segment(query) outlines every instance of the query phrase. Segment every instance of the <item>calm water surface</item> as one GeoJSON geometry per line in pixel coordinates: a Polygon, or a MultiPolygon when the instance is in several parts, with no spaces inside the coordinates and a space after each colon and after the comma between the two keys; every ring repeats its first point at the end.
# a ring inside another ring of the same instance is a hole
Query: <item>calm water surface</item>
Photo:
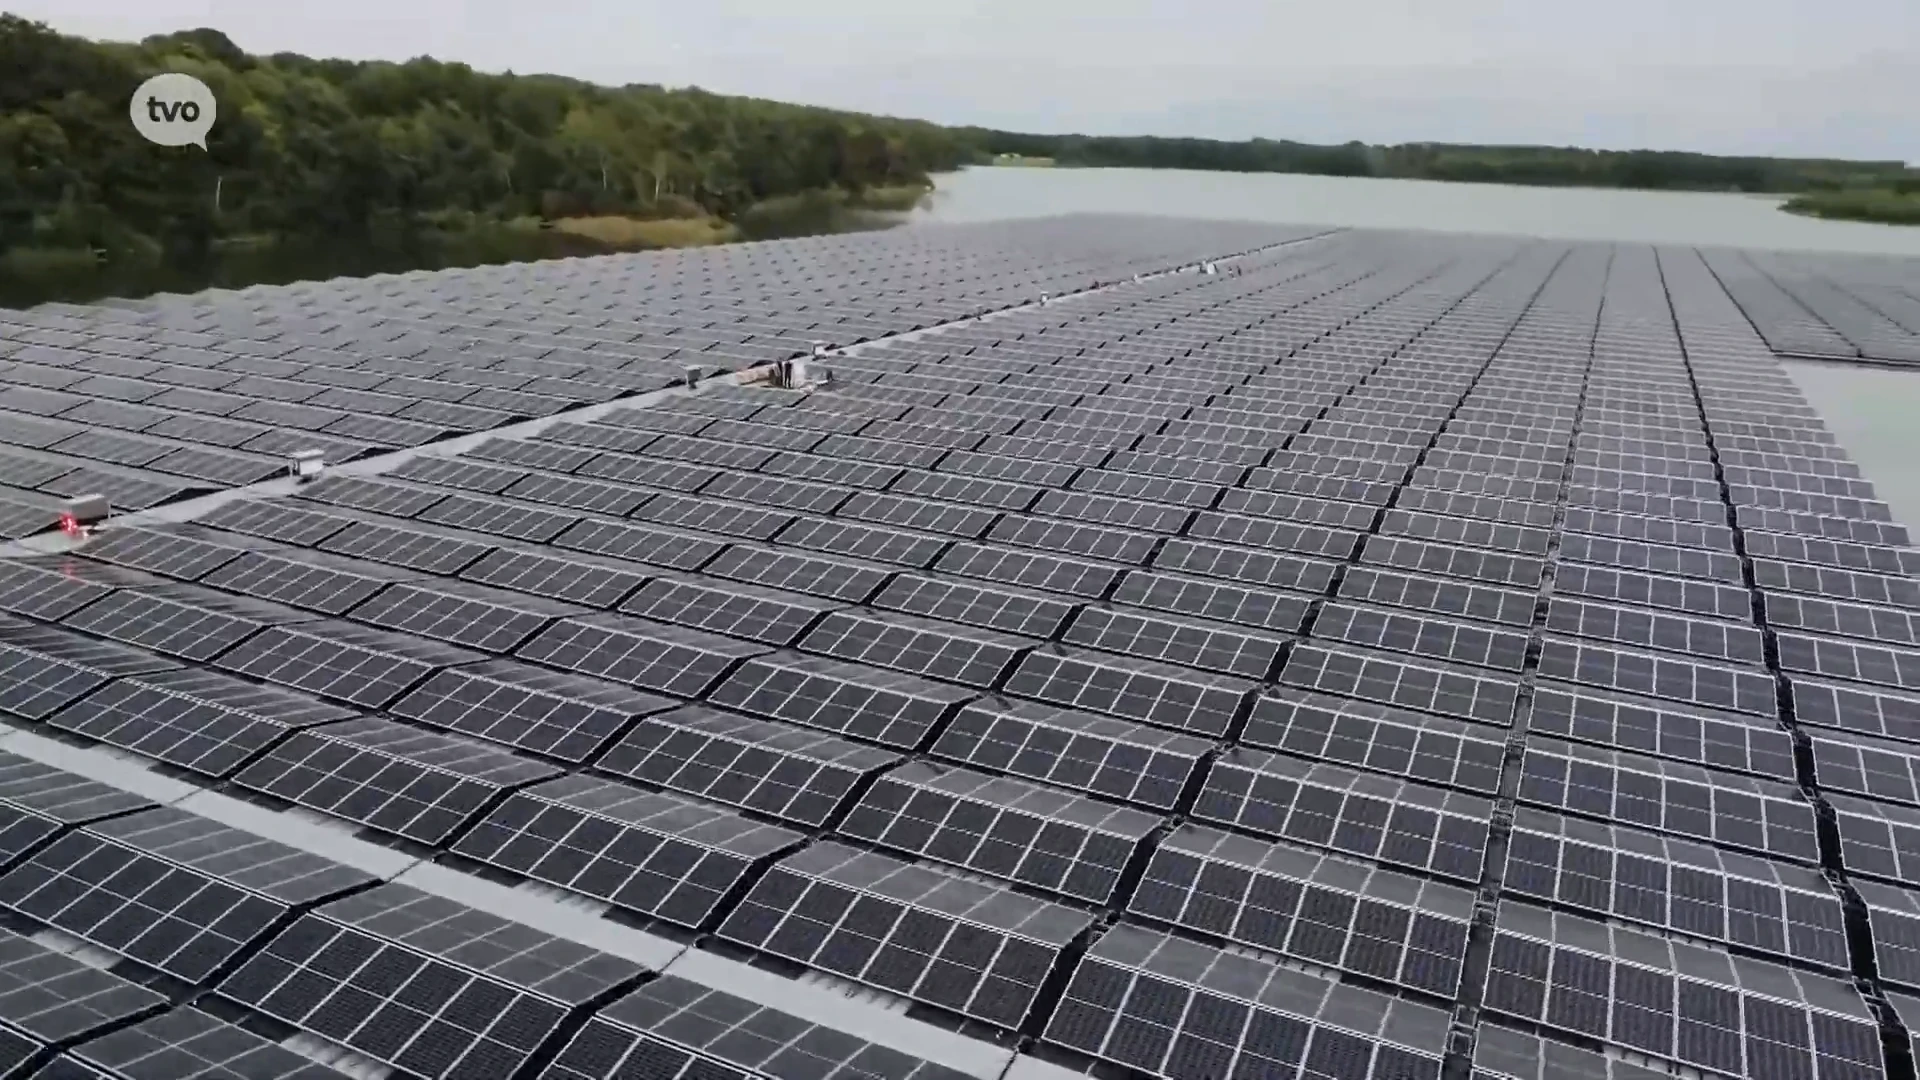
{"type": "Polygon", "coordinates": [[[1086,212],[1144,213],[1237,220],[1530,235],[1550,238],[1784,249],[1813,249],[1920,256],[1920,228],[1828,221],[1783,213],[1777,197],[1494,185],[1275,174],[1239,174],[1173,170],[976,168],[941,177],[930,207],[916,215],[919,220],[972,221],[1086,212]]]}
{"type": "MultiPolygon", "coordinates": [[[[915,214],[918,221],[972,221],[1094,211],[1368,227],[1520,234],[1551,238],[1920,256],[1920,228],[1818,220],[1783,213],[1776,198],[1743,195],[1548,188],[1267,174],[1231,174],[1160,170],[980,168],[942,177],[930,207],[915,214]]],[[[1788,371],[1902,522],[1920,524],[1920,373],[1828,363],[1788,362],[1788,371]]]]}

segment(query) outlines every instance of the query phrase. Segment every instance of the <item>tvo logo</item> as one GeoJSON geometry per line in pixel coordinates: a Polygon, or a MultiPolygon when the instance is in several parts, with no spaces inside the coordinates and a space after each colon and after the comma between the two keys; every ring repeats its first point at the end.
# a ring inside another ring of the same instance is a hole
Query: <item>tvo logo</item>
{"type": "Polygon", "coordinates": [[[201,80],[183,73],[171,72],[150,77],[135,91],[129,106],[129,116],[137,132],[149,142],[164,146],[196,146],[207,150],[206,137],[216,120],[217,104],[210,88],[201,80]]]}

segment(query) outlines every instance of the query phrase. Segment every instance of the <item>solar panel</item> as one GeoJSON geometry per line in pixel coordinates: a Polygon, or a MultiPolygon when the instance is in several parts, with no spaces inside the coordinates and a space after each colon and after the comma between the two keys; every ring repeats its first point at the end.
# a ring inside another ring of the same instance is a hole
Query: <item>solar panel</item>
{"type": "Polygon", "coordinates": [[[1549,630],[1570,635],[1686,654],[1693,657],[1759,665],[1765,661],[1762,634],[1757,628],[1628,607],[1596,603],[1555,596],[1550,603],[1546,625],[1549,630]]]}
{"type": "Polygon", "coordinates": [[[745,544],[737,544],[728,547],[706,566],[705,573],[718,577],[852,603],[868,600],[894,570],[876,564],[745,544]]]}
{"type": "Polygon", "coordinates": [[[1197,738],[1101,716],[1019,701],[984,699],[965,708],[942,731],[931,752],[940,757],[1164,810],[1172,807],[1211,745],[1197,738]]]}
{"type": "Polygon", "coordinates": [[[160,994],[5,930],[0,930],[0,1033],[12,1033],[17,1040],[45,1045],[79,1039],[161,1008],[167,1001],[160,994]]]}
{"type": "Polygon", "coordinates": [[[414,1075],[479,1080],[511,1075],[560,1027],[569,1012],[641,973],[632,963],[398,884],[388,884],[304,915],[217,987],[224,997],[414,1075]]]}
{"type": "Polygon", "coordinates": [[[993,686],[1024,651],[1037,642],[1002,632],[954,625],[920,617],[854,609],[829,612],[801,643],[808,651],[934,677],[980,688],[993,686]]]}
{"type": "Polygon", "coordinates": [[[1481,1023],[1475,1032],[1472,1080],[1551,1080],[1558,1077],[1579,1077],[1583,1080],[1655,1080],[1669,1074],[1646,1065],[1489,1023],[1481,1023]]]}
{"type": "Polygon", "coordinates": [[[770,718],[862,738],[903,749],[916,749],[955,706],[976,696],[966,690],[903,673],[890,672],[850,662],[778,652],[749,659],[706,696],[710,703],[770,718]]]}
{"type": "Polygon", "coordinates": [[[652,572],[646,567],[624,561],[558,551],[498,548],[459,572],[461,579],[598,608],[610,607],[647,581],[652,572]]]}
{"type": "Polygon", "coordinates": [[[1329,602],[1323,606],[1313,626],[1314,637],[1343,641],[1353,645],[1390,650],[1445,661],[1468,664],[1514,674],[1521,672],[1527,650],[1526,634],[1470,623],[1417,616],[1403,611],[1363,607],[1347,603],[1329,602]]]}
{"type": "Polygon", "coordinates": [[[1325,968],[1350,971],[1385,982],[1451,999],[1460,988],[1475,897],[1470,890],[1409,877],[1341,858],[1198,826],[1181,826],[1156,847],[1139,886],[1127,904],[1130,913],[1325,968]]]}
{"type": "Polygon", "coordinates": [[[670,569],[695,570],[715,557],[725,545],[722,540],[652,527],[591,519],[575,523],[551,536],[533,537],[528,539],[550,540],[559,547],[670,569]]]}
{"type": "MultiPolygon", "coordinates": [[[[446,494],[427,507],[405,516],[417,516],[419,520],[527,542],[543,543],[553,541],[581,520],[581,514],[553,510],[536,504],[493,497],[446,494]]],[[[386,512],[400,513],[397,509],[386,512]]]]}
{"type": "Polygon", "coordinates": [[[162,579],[137,571],[126,570],[73,557],[53,556],[10,559],[0,566],[0,611],[46,621],[57,621],[120,588],[136,588],[158,584],[162,579]]]}
{"type": "Polygon", "coordinates": [[[861,1080],[960,1080],[966,1074],[704,986],[684,978],[665,976],[651,981],[597,1013],[561,1053],[545,1075],[555,1080],[653,1080],[715,1076],[827,1076],[861,1080]]]}
{"type": "Polygon", "coordinates": [[[191,661],[209,661],[263,628],[313,620],[316,616],[275,603],[235,596],[189,582],[167,582],[140,589],[120,589],[62,620],[63,625],[191,661]]]}
{"type": "Polygon", "coordinates": [[[658,576],[619,606],[621,611],[663,622],[750,639],[774,646],[790,646],[823,615],[841,608],[840,604],[782,590],[691,575],[665,574],[658,576]]]}
{"type": "Polygon", "coordinates": [[[1750,560],[1756,585],[1763,592],[1801,593],[1841,600],[1911,609],[1920,608],[1920,582],[1911,578],[1755,557],[1750,560]]]}
{"type": "Polygon", "coordinates": [[[1598,645],[1550,636],[1544,642],[1538,669],[1541,675],[1603,690],[1617,690],[1685,704],[1747,713],[1770,718],[1777,714],[1774,681],[1764,669],[1694,662],[1688,659],[1598,645]]]}
{"type": "Polygon", "coordinates": [[[753,821],[736,813],[667,794],[645,791],[606,780],[575,775],[556,778],[515,793],[485,816],[453,847],[457,853],[654,917],[698,929],[715,917],[723,899],[767,859],[803,841],[802,834],[753,821]]]}
{"type": "Polygon", "coordinates": [[[911,763],[881,776],[837,829],[843,835],[952,864],[1071,898],[1103,905],[1112,898],[1123,868],[1160,821],[1152,815],[1008,778],[924,763],[911,763]]]}
{"type": "Polygon", "coordinates": [[[1005,684],[1006,692],[1066,707],[1096,711],[1216,737],[1225,733],[1254,683],[1221,675],[1203,674],[1192,669],[1086,649],[1051,645],[1029,652],[1005,684]]]}
{"type": "Polygon", "coordinates": [[[1118,566],[983,544],[957,543],[949,547],[934,566],[938,570],[967,577],[1091,598],[1103,595],[1121,571],[1118,566]]]}
{"type": "Polygon", "coordinates": [[[1565,914],[1546,912],[1516,904],[1501,907],[1485,1001],[1488,1011],[1598,1040],[1660,1060],[1728,1075],[1755,1075],[1754,1071],[1807,1076],[1878,1075],[1881,1065],[1878,1028],[1852,985],[1833,978],[1799,972],[1565,914]]]}
{"type": "Polygon", "coordinates": [[[1613,600],[1721,619],[1753,620],[1753,596],[1736,584],[1669,577],[1570,563],[1560,563],[1553,576],[1554,596],[1589,596],[1595,600],[1613,600]]]}
{"type": "MultiPolygon", "coordinates": [[[[1734,550],[1732,532],[1723,522],[1684,521],[1583,508],[1568,508],[1563,526],[1569,534],[1585,533],[1651,544],[1699,548],[1711,551],[1730,552],[1734,550]]],[[[1749,543],[1753,534],[1748,532],[1749,543]]]]}
{"type": "Polygon", "coordinates": [[[1046,1029],[1046,1041],[1154,1075],[1201,1076],[1326,1076],[1438,1080],[1449,1017],[1444,1011],[1321,978],[1266,960],[1194,943],[1157,931],[1121,924],[1105,930],[1077,967],[1046,1029]]]}
{"type": "Polygon", "coordinates": [[[1089,914],[824,840],[784,859],[767,872],[720,926],[719,934],[729,940],[1003,1028],[1019,1028],[1066,944],[1092,923],[1089,914]]]}
{"type": "Polygon", "coordinates": [[[1701,941],[1721,942],[1762,953],[1795,959],[1845,974],[1851,966],[1840,897],[1818,871],[1645,832],[1522,807],[1516,811],[1504,883],[1510,892],[1605,918],[1629,921],[1701,941]]]}
{"type": "Polygon", "coordinates": [[[157,809],[93,824],[62,837],[0,877],[0,907],[193,984],[205,979],[265,935],[290,910],[372,882],[372,877],[314,855],[169,808],[157,809]]]}
{"type": "Polygon", "coordinates": [[[342,615],[375,594],[389,583],[418,578],[418,573],[382,564],[312,551],[290,550],[245,553],[203,579],[206,586],[260,599],[269,600],[329,615],[342,615]]]}
{"type": "Polygon", "coordinates": [[[1735,506],[1736,522],[1743,530],[1778,533],[1834,541],[1896,547],[1904,547],[1910,542],[1905,526],[1886,522],[1859,520],[1843,515],[1829,515],[1744,504],[1735,506]]]}
{"type": "MultiPolygon", "coordinates": [[[[1767,349],[1898,355],[1919,309],[1881,264],[1793,255],[1096,219],[793,241],[99,306],[52,305],[0,317],[0,415],[1,531],[49,527],[58,496],[101,486],[124,509],[266,475],[285,452],[319,446],[331,462],[525,416],[555,416],[538,438],[503,431],[481,446],[218,506],[187,525],[113,525],[75,557],[0,561],[0,610],[77,632],[0,618],[0,706],[16,724],[158,763],[143,792],[186,770],[203,787],[302,762],[287,794],[235,782],[234,794],[416,834],[407,851],[443,863],[452,840],[501,820],[497,860],[457,857],[440,869],[515,882],[523,909],[597,911],[802,977],[795,1013],[831,1023],[841,974],[902,1009],[998,1044],[967,1067],[1245,1080],[1292,1076],[1646,1077],[1643,1071],[1865,1079],[1905,1069],[1920,865],[1917,549],[1767,349]],[[804,352],[813,338],[846,344],[826,393],[718,385],[589,423],[562,410],[804,352]],[[1537,1012],[1479,1008],[1488,947],[1547,909],[1595,949],[1549,946],[1537,1012]],[[1024,911],[1064,899],[1057,933],[976,935],[965,895],[1024,911]],[[1803,1008],[1802,980],[1858,974],[1872,1007],[1803,1008]],[[834,845],[875,884],[812,893],[834,845]],[[1886,1061],[1823,1026],[1836,1014],[1886,1041],[1886,1061]],[[1379,1017],[1426,1001],[1453,1012],[1391,1031],[1379,1017]],[[1641,1010],[1648,970],[1693,980],[1641,1010]],[[1230,251],[1229,273],[1154,275],[1230,251]],[[903,901],[933,881],[962,881],[951,902],[903,901]],[[1010,942],[1018,977],[981,976],[1010,942]],[[742,855],[728,836],[792,838],[742,855]]],[[[264,1038],[320,1036],[404,1077],[629,1076],[690,1080],[824,1074],[866,1053],[875,1080],[919,1067],[793,1017],[683,993],[631,1025],[588,1018],[640,982],[637,968],[561,1002],[446,961],[410,1014],[388,1006],[413,969],[358,978],[376,951],[417,964],[476,935],[442,926],[404,945],[375,933],[216,1010],[264,1038]],[[479,1036],[516,1000],[546,1003],[526,1038],[497,1052],[479,1036]],[[460,993],[480,1020],[418,1040],[460,993]]],[[[31,779],[11,802],[0,757],[0,877],[146,806],[31,779]]],[[[0,1020],[0,1071],[106,1077],[112,1070],[0,1020]]],[[[287,912],[208,981],[306,920],[287,912]]],[[[107,964],[79,933],[45,939],[107,964]]],[[[73,752],[14,734],[50,762],[73,752]]]]}
{"type": "Polygon", "coordinates": [[[218,658],[219,668],[366,708],[384,707],[436,669],[481,661],[481,654],[414,637],[337,620],[318,620],[268,628],[218,658]]]}
{"type": "Polygon", "coordinates": [[[1753,557],[1812,564],[1886,575],[1912,575],[1920,572],[1920,552],[1904,546],[1887,546],[1747,529],[1742,532],[1748,553],[1753,557]]]}
{"type": "Polygon", "coordinates": [[[658,494],[642,508],[631,512],[635,518],[658,524],[759,541],[770,539],[794,521],[797,515],[790,510],[772,510],[745,503],[702,497],[658,494]]]}
{"type": "Polygon", "coordinates": [[[1102,607],[1089,607],[1081,610],[1061,639],[1070,644],[1159,661],[1179,661],[1202,669],[1257,679],[1266,678],[1289,643],[1284,637],[1251,632],[1232,625],[1169,615],[1102,607]]]}
{"type": "Polygon", "coordinates": [[[1795,776],[1792,735],[1778,725],[1754,717],[1588,689],[1543,680],[1535,685],[1529,725],[1530,732],[1764,777],[1779,778],[1795,776]]]}
{"type": "Polygon", "coordinates": [[[1909,690],[1920,690],[1920,650],[1906,649],[1806,634],[1780,631],[1774,634],[1780,669],[1909,690]]]}
{"type": "Polygon", "coordinates": [[[1492,585],[1537,588],[1545,566],[1540,558],[1403,538],[1376,535],[1368,538],[1362,550],[1361,563],[1396,569],[1469,579],[1492,585]]]}
{"type": "Polygon", "coordinates": [[[1523,758],[1519,794],[1521,801],[1801,862],[1818,862],[1813,809],[1793,786],[1658,759],[1542,738],[1530,738],[1523,758]]]}
{"type": "Polygon", "coordinates": [[[931,566],[950,542],[948,537],[864,524],[841,519],[820,519],[801,517],[779,535],[782,544],[834,554],[922,569],[931,566]]]}
{"type": "Polygon", "coordinates": [[[1847,792],[1883,801],[1920,805],[1920,789],[1915,786],[1914,768],[1917,749],[1910,744],[1849,733],[1820,731],[1812,734],[1810,741],[1816,776],[1822,791],[1847,792]]]}
{"type": "Polygon", "coordinates": [[[210,670],[180,669],[129,676],[103,686],[49,718],[50,725],[208,776],[225,776],[290,730],[352,717],[353,711],[279,688],[251,683],[210,670]]]}
{"type": "Polygon", "coordinates": [[[810,730],[701,707],[687,707],[654,715],[638,723],[597,763],[597,767],[667,789],[736,806],[809,827],[821,827],[842,808],[856,787],[875,773],[899,760],[898,755],[810,730]]]}
{"type": "Polygon", "coordinates": [[[414,517],[446,498],[448,493],[431,488],[365,477],[336,475],[321,478],[300,488],[299,498],[312,502],[359,509],[401,517],[414,517]]]}
{"type": "Polygon", "coordinates": [[[554,620],[586,613],[586,608],[560,601],[458,580],[430,580],[393,584],[352,610],[352,617],[358,621],[488,652],[502,653],[512,651],[554,620]]]}
{"type": "Polygon", "coordinates": [[[767,653],[767,647],[695,630],[621,614],[605,613],[566,619],[554,623],[516,651],[519,657],[657,692],[692,698],[707,692],[741,661],[767,653]]]}
{"type": "Polygon", "coordinates": [[[1447,878],[1478,884],[1487,848],[1491,800],[1479,797],[1252,750],[1232,750],[1218,757],[1210,767],[1192,815],[1196,818],[1259,834],[1434,873],[1447,878]]]}
{"type": "Polygon", "coordinates": [[[368,559],[428,574],[455,574],[498,547],[498,542],[491,537],[417,523],[367,521],[354,523],[318,541],[316,547],[329,552],[368,559]]]}
{"type": "Polygon", "coordinates": [[[636,718],[671,708],[675,702],[624,686],[505,660],[494,660],[438,671],[391,706],[392,714],[453,732],[576,763],[589,760],[636,718]]]}
{"type": "Polygon", "coordinates": [[[1340,598],[1429,612],[1445,616],[1457,616],[1517,627],[1529,627],[1533,621],[1537,599],[1534,593],[1470,582],[1425,577],[1364,566],[1353,566],[1343,575],[1338,594],[1340,598]]]}
{"type": "Polygon", "coordinates": [[[179,663],[56,628],[38,626],[0,615],[0,713],[28,720],[41,720],[116,677],[173,669],[179,663]]]}
{"type": "Polygon", "coordinates": [[[1257,699],[1240,741],[1247,745],[1281,750],[1300,756],[1492,796],[1497,794],[1508,741],[1487,729],[1386,707],[1281,686],[1257,699]]]}
{"type": "Polygon", "coordinates": [[[343,511],[328,513],[288,499],[274,498],[251,498],[226,502],[198,518],[198,524],[302,547],[313,546],[352,524],[355,519],[343,511]]]}
{"type": "Polygon", "coordinates": [[[0,751],[0,868],[5,868],[16,859],[63,829],[155,805],[142,796],[25,758],[0,751]]]}
{"type": "Polygon", "coordinates": [[[1503,726],[1511,721],[1519,685],[1511,678],[1489,675],[1428,660],[1413,661],[1347,648],[1336,650],[1305,643],[1292,649],[1279,681],[1284,685],[1503,726]]]}
{"type": "Polygon", "coordinates": [[[539,781],[561,772],[558,768],[466,740],[422,731],[392,721],[369,717],[298,731],[234,777],[235,784],[424,843],[442,842],[507,789],[539,781]]]}
{"type": "MultiPolygon", "coordinates": [[[[131,1026],[98,1037],[70,1051],[71,1060],[85,1064],[105,1080],[223,1080],[237,1076],[252,1080],[344,1080],[345,1074],[301,1056],[245,1028],[217,1018],[197,1008],[187,1007],[166,1012],[131,1026]]],[[[43,1073],[47,1080],[59,1079],[43,1073]]]]}
{"type": "Polygon", "coordinates": [[[1128,571],[1110,597],[1114,603],[1209,619],[1284,633],[1296,632],[1303,626],[1314,601],[1305,595],[1249,587],[1174,574],[1128,571]]]}
{"type": "MultiPolygon", "coordinates": [[[[1082,470],[1069,484],[1073,490],[1194,508],[1208,508],[1225,491],[1231,500],[1236,491],[1222,486],[1237,478],[1238,471],[1217,462],[1206,462],[1125,452],[1121,454],[1106,468],[1082,470]]],[[[1225,509],[1283,517],[1294,516],[1287,512],[1274,513],[1248,510],[1238,505],[1226,505],[1225,509]]],[[[1007,509],[1025,509],[1024,505],[1003,507],[1007,509]]]]}

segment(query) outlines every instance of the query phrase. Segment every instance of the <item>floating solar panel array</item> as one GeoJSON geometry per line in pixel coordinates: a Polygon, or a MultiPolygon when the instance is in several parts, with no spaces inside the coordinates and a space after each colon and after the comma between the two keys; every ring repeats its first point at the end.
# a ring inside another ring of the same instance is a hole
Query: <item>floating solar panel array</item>
{"type": "MultiPolygon", "coordinates": [[[[1102,1076],[1216,1080],[1699,1075],[1906,1079],[1920,992],[1920,555],[1790,384],[1713,252],[1358,231],[1298,241],[1102,219],[1114,256],[1061,222],[1038,223],[1030,249],[1007,230],[888,234],[863,262],[839,243],[765,247],[592,263],[507,304],[538,277],[521,267],[417,279],[411,307],[349,283],[248,295],[256,310],[385,326],[485,306],[646,337],[606,305],[658,289],[691,327],[699,290],[744,275],[702,318],[777,324],[747,309],[846,314],[853,265],[899,319],[869,318],[871,335],[954,319],[1013,285],[1080,281],[1215,243],[1233,270],[1158,276],[848,350],[813,392],[711,385],[379,462],[377,469],[112,525],[70,551],[0,560],[0,712],[41,755],[0,758],[0,1056],[0,1073],[143,1077],[140,1061],[259,1061],[259,1074],[651,1080],[1102,1076]],[[76,743],[160,774],[117,786],[62,770],[76,743]],[[357,836],[406,871],[375,873],[315,840],[357,836]],[[601,944],[618,930],[660,943],[657,961],[601,944]],[[960,251],[1003,253],[977,265],[932,267],[960,251]],[[497,892],[545,912],[509,918],[497,892]]],[[[160,301],[114,310],[158,328],[185,308],[160,301]]]]}
{"type": "Polygon", "coordinates": [[[1802,356],[1869,360],[1899,365],[1920,364],[1920,277],[1911,260],[1834,254],[1712,251],[1705,256],[1716,275],[1772,348],[1781,353],[1802,356]]]}
{"type": "MultiPolygon", "coordinates": [[[[660,255],[623,256],[163,297],[95,306],[58,304],[0,313],[0,539],[52,528],[62,499],[105,493],[117,510],[140,510],[193,494],[244,486],[280,474],[287,454],[313,448],[332,463],[484,430],[675,384],[689,367],[716,373],[806,353],[816,341],[844,345],[936,325],[966,316],[1329,231],[1275,226],[1137,221],[1119,249],[1099,218],[1067,218],[1022,227],[983,225],[783,241],[660,255]]],[[[565,482],[577,499],[619,492],[578,478],[565,482]]]]}

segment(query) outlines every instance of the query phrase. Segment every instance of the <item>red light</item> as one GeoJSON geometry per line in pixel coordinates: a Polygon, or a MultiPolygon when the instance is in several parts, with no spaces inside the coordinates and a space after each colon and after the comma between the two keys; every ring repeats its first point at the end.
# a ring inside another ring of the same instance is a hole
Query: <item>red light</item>
{"type": "Polygon", "coordinates": [[[59,526],[64,533],[70,536],[78,536],[82,534],[83,528],[75,517],[71,514],[63,514],[60,519],[59,526]]]}

